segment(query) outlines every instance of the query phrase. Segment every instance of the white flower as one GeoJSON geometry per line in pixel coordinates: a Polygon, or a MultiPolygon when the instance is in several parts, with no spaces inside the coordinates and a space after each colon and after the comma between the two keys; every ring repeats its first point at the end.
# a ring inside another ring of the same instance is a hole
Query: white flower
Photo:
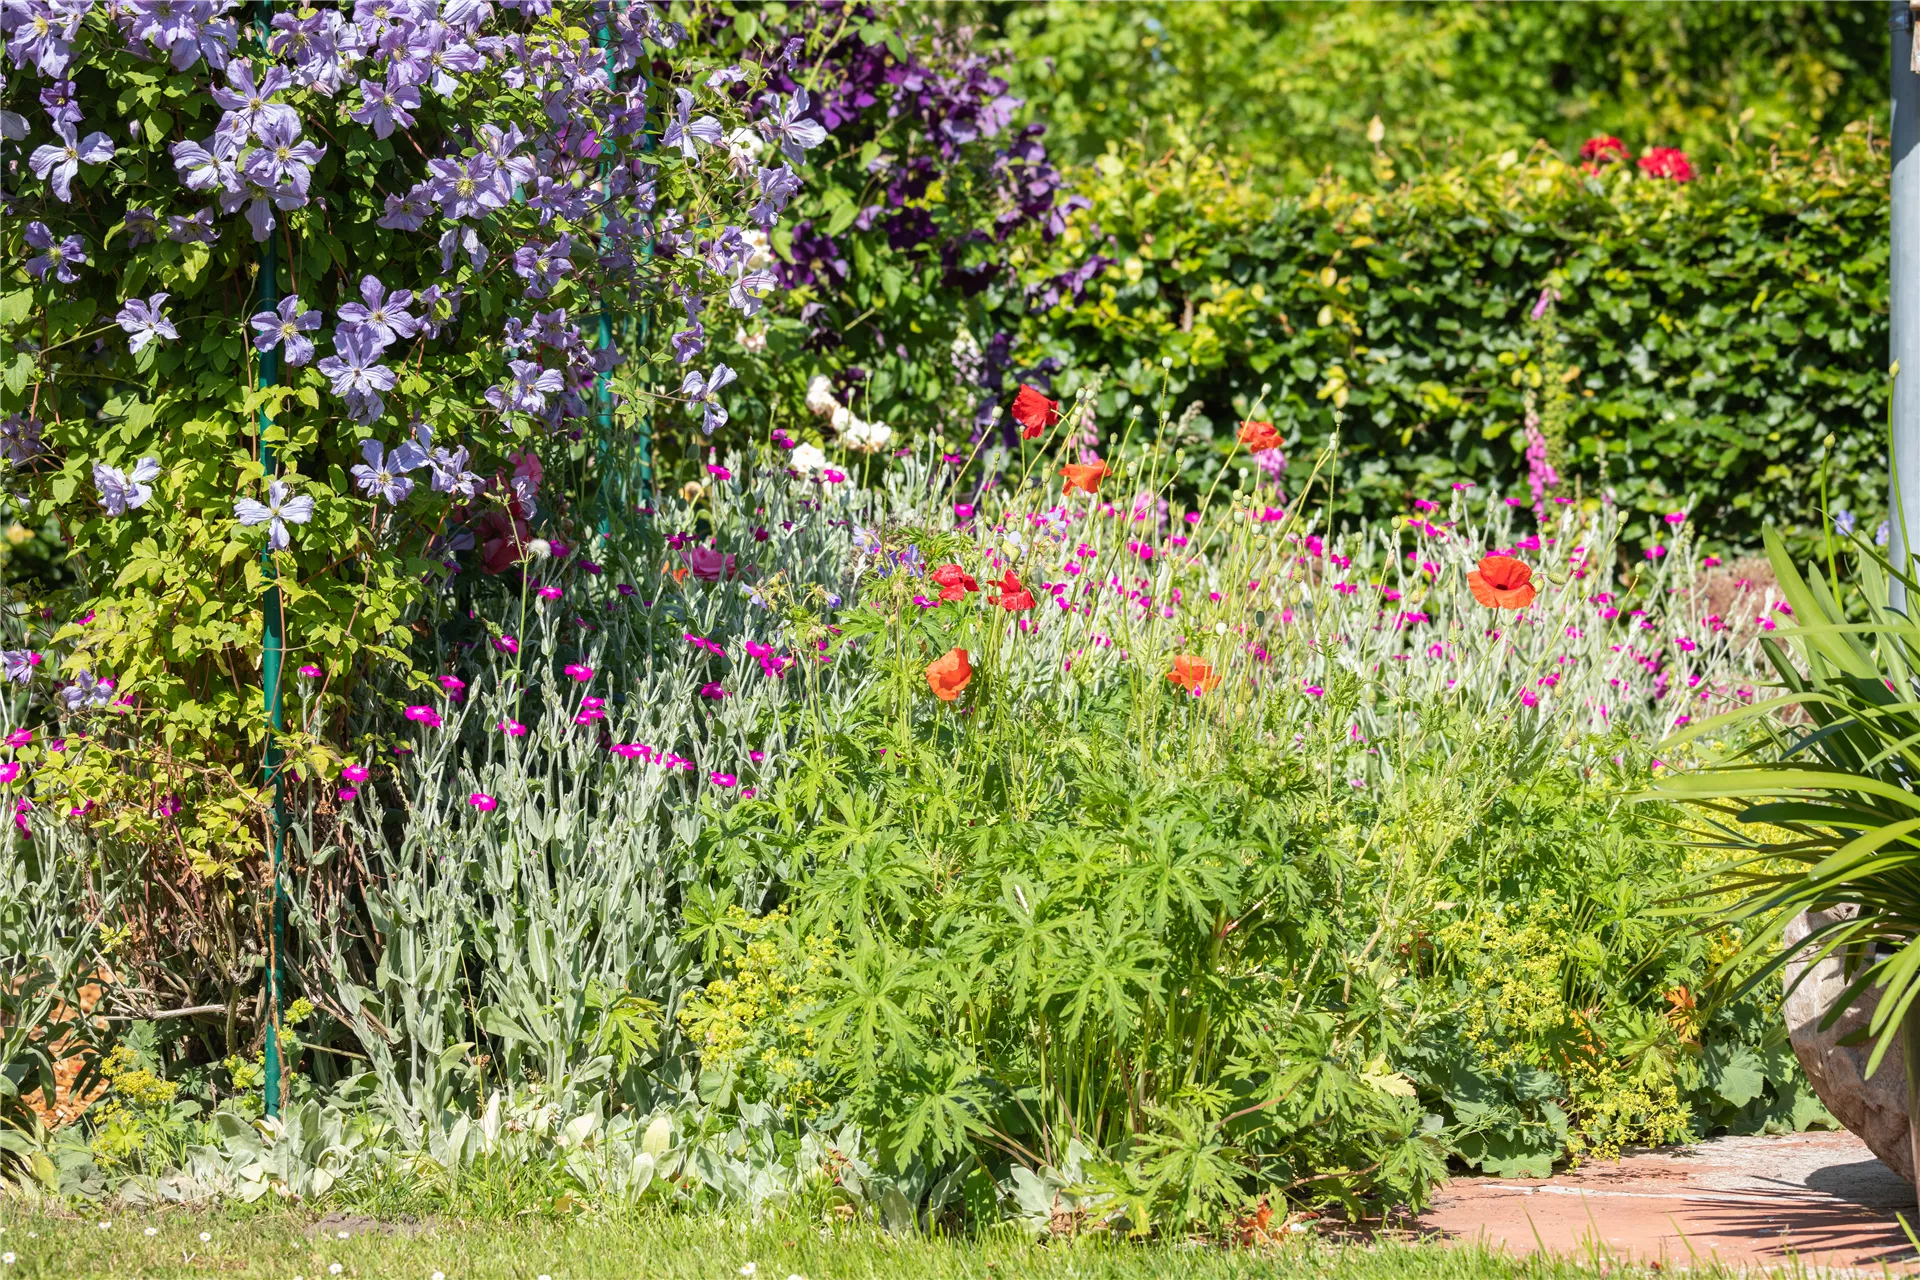
{"type": "Polygon", "coordinates": [[[527,543],[526,552],[529,557],[535,559],[545,559],[551,557],[551,545],[547,540],[536,538],[527,543]]]}
{"type": "Polygon", "coordinates": [[[329,1265],[329,1275],[340,1275],[343,1269],[342,1265],[338,1263],[334,1263],[329,1265]]]}
{"type": "Polygon", "coordinates": [[[789,464],[794,470],[807,477],[817,476],[827,465],[827,459],[823,451],[817,446],[810,443],[803,443],[794,449],[789,456],[789,464]]]}
{"type": "Polygon", "coordinates": [[[886,447],[892,440],[894,432],[888,424],[877,422],[867,422],[854,418],[842,431],[843,442],[850,448],[866,453],[874,453],[886,447]]]}
{"type": "Polygon", "coordinates": [[[4,1253],[0,1253],[0,1264],[11,1265],[16,1261],[16,1256],[13,1252],[9,1251],[4,1253]]]}
{"type": "Polygon", "coordinates": [[[199,1238],[201,1242],[206,1243],[210,1242],[212,1238],[210,1232],[200,1232],[199,1238]]]}
{"type": "Polygon", "coordinates": [[[845,434],[849,428],[857,419],[850,409],[836,403],[829,411],[829,423],[834,431],[841,434],[845,434]]]}
{"type": "Polygon", "coordinates": [[[749,1261],[739,1268],[739,1274],[744,1277],[751,1277],[756,1273],[757,1267],[754,1262],[749,1261]]]}
{"type": "Polygon", "coordinates": [[[104,1230],[110,1229],[112,1225],[110,1221],[102,1220],[98,1225],[99,1229],[104,1230]]]}
{"type": "Polygon", "coordinates": [[[764,150],[765,144],[756,133],[743,125],[728,134],[724,140],[727,147],[729,163],[736,173],[742,176],[750,175],[759,157],[764,150]]]}
{"type": "Polygon", "coordinates": [[[435,1270],[430,1276],[430,1280],[445,1280],[444,1275],[441,1271],[435,1270]]]}
{"type": "Polygon", "coordinates": [[[745,264],[745,269],[749,272],[764,270],[772,267],[774,262],[770,237],[766,231],[751,227],[742,233],[742,238],[751,248],[751,253],[745,264]]]}
{"type": "Polygon", "coordinates": [[[143,1234],[149,1238],[158,1235],[157,1228],[149,1227],[144,1230],[143,1234]]]}
{"type": "Polygon", "coordinates": [[[833,394],[831,380],[824,375],[816,375],[809,382],[805,403],[810,411],[819,417],[833,413],[839,406],[833,394]]]}
{"type": "Polygon", "coordinates": [[[743,327],[737,327],[735,337],[736,343],[744,350],[756,354],[764,351],[767,345],[766,331],[762,329],[747,330],[743,327]]]}

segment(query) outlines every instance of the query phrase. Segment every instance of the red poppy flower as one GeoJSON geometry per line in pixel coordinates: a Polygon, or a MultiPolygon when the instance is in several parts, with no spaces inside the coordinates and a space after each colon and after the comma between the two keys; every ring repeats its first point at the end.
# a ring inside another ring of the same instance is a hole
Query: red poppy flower
{"type": "Polygon", "coordinates": [[[965,649],[956,647],[930,664],[925,670],[925,675],[930,688],[936,697],[945,702],[953,702],[969,682],[973,673],[969,655],[965,649]]]}
{"type": "Polygon", "coordinates": [[[1022,425],[1021,438],[1026,439],[1037,438],[1048,427],[1060,420],[1059,402],[1048,398],[1036,389],[1024,383],[1020,387],[1012,407],[1012,417],[1022,425]]]}
{"type": "Polygon", "coordinates": [[[1062,467],[1061,473],[1065,478],[1064,491],[1081,490],[1091,495],[1096,493],[1100,482],[1110,472],[1104,462],[1097,461],[1087,464],[1068,464],[1062,467]]]}
{"type": "Polygon", "coordinates": [[[1188,655],[1177,655],[1173,661],[1173,669],[1166,677],[1191,694],[1197,695],[1209,691],[1218,685],[1220,679],[1209,663],[1188,655]]]}
{"type": "Polygon", "coordinates": [[[1001,593],[996,602],[1001,608],[1011,611],[1021,611],[1034,609],[1036,605],[1035,597],[1022,585],[1009,568],[998,585],[1001,593]]]}
{"type": "Polygon", "coordinates": [[[1239,442],[1251,452],[1260,452],[1281,447],[1282,441],[1280,435],[1271,423],[1247,421],[1240,424],[1238,434],[1239,442]]]}
{"type": "Polygon", "coordinates": [[[1483,558],[1478,568],[1468,573],[1468,583],[1476,599],[1484,606],[1507,609],[1522,609],[1535,600],[1537,592],[1531,580],[1531,568],[1513,557],[1493,555],[1483,558]]]}
{"type": "Polygon", "coordinates": [[[979,591],[977,580],[956,564],[947,564],[936,569],[931,576],[933,581],[941,586],[940,599],[944,601],[963,601],[967,593],[979,591]]]}
{"type": "Polygon", "coordinates": [[[1689,159],[1685,152],[1675,148],[1653,147],[1638,160],[1640,170],[1648,176],[1683,183],[1691,181],[1695,175],[1689,159]]]}

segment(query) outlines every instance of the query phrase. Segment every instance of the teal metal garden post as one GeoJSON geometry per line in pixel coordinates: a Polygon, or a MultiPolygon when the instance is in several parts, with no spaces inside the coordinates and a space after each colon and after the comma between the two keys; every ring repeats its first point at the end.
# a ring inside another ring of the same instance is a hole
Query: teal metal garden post
{"type": "MultiPolygon", "coordinates": [[[[1916,155],[1916,142],[1920,142],[1920,79],[1913,67],[1914,16],[1909,0],[1892,0],[1891,79],[1892,117],[1891,128],[1890,361],[1893,371],[1891,430],[1890,555],[1895,566],[1910,568],[1912,539],[1920,539],[1920,155],[1916,155]]],[[[1896,581],[1890,587],[1891,606],[1906,611],[1906,588],[1896,581]]]]}
{"type": "MultiPolygon", "coordinates": [[[[272,1117],[280,1114],[283,1068],[278,1031],[281,1013],[286,904],[283,876],[286,828],[283,759],[278,737],[283,727],[281,691],[285,644],[284,619],[272,544],[263,551],[263,575],[266,585],[263,610],[262,690],[268,728],[264,762],[267,783],[272,790],[269,844],[272,887],[269,948],[266,977],[267,998],[263,1088],[266,1115],[272,1117]]],[[[260,295],[262,308],[271,312],[278,303],[275,242],[270,237],[263,243],[260,266],[260,295]]],[[[266,435],[274,420],[266,404],[261,405],[258,417],[258,459],[266,477],[271,479],[276,467],[275,452],[266,435]]],[[[279,385],[279,351],[272,349],[259,353],[258,386],[264,388],[279,385]]]]}

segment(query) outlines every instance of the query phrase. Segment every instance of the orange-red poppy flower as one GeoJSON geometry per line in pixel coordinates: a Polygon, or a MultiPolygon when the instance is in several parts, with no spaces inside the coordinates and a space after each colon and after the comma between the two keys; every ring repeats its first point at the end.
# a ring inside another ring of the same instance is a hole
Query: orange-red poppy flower
{"type": "Polygon", "coordinates": [[[1209,691],[1218,685],[1220,679],[1209,663],[1188,655],[1177,655],[1173,661],[1173,670],[1167,675],[1169,679],[1192,694],[1200,694],[1209,691]]]}
{"type": "Polygon", "coordinates": [[[963,601],[967,593],[979,591],[977,580],[956,564],[948,564],[939,567],[931,575],[932,580],[941,587],[939,599],[945,601],[963,601]]]}
{"type": "Polygon", "coordinates": [[[969,682],[973,673],[969,655],[965,649],[956,647],[930,664],[925,670],[926,679],[935,696],[945,702],[953,702],[969,682]]]}
{"type": "Polygon", "coordinates": [[[1068,464],[1062,467],[1061,473],[1065,478],[1064,491],[1079,489],[1091,495],[1096,493],[1099,484],[1104,477],[1109,474],[1109,470],[1104,462],[1096,461],[1091,463],[1079,464],[1068,464]]]}
{"type": "Polygon", "coordinates": [[[1469,585],[1476,599],[1485,606],[1507,609],[1523,609],[1535,600],[1537,592],[1531,580],[1532,574],[1529,566],[1517,559],[1507,556],[1491,555],[1483,558],[1478,568],[1467,575],[1469,585]]]}
{"type": "Polygon", "coordinates": [[[1270,422],[1243,421],[1239,426],[1238,441],[1251,452],[1258,452],[1281,447],[1282,441],[1280,435],[1270,422]]]}
{"type": "Polygon", "coordinates": [[[1010,568],[998,584],[1001,593],[996,602],[1001,608],[1012,611],[1032,610],[1036,605],[1035,597],[1020,582],[1010,568]]]}
{"type": "Polygon", "coordinates": [[[1039,437],[1044,429],[1058,422],[1060,418],[1059,402],[1048,398],[1036,389],[1023,383],[1019,389],[1012,407],[1012,417],[1022,425],[1021,438],[1031,439],[1039,437]]]}

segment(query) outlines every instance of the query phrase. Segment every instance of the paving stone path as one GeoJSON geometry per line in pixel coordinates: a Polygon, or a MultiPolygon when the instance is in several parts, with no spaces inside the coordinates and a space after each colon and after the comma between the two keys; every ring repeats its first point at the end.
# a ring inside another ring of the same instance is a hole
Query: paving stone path
{"type": "Polygon", "coordinates": [[[1803,1265],[1920,1274],[1920,1260],[1895,1214],[1919,1228],[1914,1188],[1886,1167],[1852,1133],[1840,1132],[1771,1137],[1718,1138],[1693,1147],[1642,1152],[1542,1179],[1463,1178],[1447,1186],[1417,1223],[1423,1233],[1463,1241],[1479,1239],[1521,1255],[1539,1250],[1681,1267],[1712,1261],[1744,1266],[1803,1265]]]}

